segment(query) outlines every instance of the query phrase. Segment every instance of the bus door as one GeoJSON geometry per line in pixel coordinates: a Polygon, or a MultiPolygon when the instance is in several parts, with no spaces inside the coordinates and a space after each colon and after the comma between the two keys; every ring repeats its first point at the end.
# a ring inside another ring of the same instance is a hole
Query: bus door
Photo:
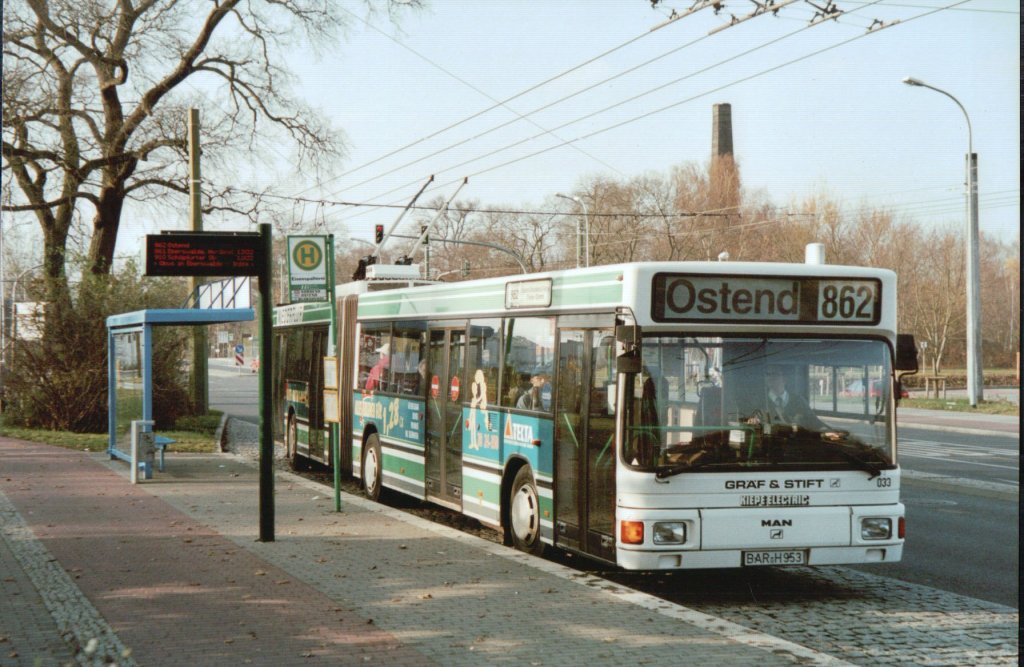
{"type": "Polygon", "coordinates": [[[464,367],[466,336],[464,328],[454,329],[430,329],[427,359],[427,377],[431,379],[428,384],[426,427],[426,461],[425,480],[427,497],[440,504],[461,509],[462,478],[462,404],[470,388],[465,384],[464,367]]]}
{"type": "Polygon", "coordinates": [[[324,436],[323,401],[324,380],[323,375],[323,359],[326,353],[328,337],[328,329],[324,327],[316,327],[312,332],[311,356],[308,374],[309,382],[307,394],[308,424],[308,447],[310,456],[325,462],[329,460],[329,450],[327,440],[324,436]]]}
{"type": "Polygon", "coordinates": [[[613,333],[611,329],[559,329],[558,373],[556,393],[555,468],[556,544],[614,562],[615,470],[614,420],[615,388],[613,333]]]}

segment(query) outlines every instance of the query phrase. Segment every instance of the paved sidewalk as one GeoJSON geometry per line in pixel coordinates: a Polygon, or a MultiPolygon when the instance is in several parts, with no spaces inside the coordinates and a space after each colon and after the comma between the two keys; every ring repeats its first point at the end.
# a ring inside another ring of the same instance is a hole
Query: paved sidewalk
{"type": "Polygon", "coordinates": [[[826,655],[713,617],[665,602],[353,496],[344,495],[340,514],[324,490],[290,474],[276,474],[276,542],[258,543],[257,472],[250,463],[230,455],[176,455],[155,481],[129,485],[125,464],[97,455],[0,438],[0,606],[0,665],[122,664],[167,665],[485,665],[635,665],[719,664],[740,665],[845,664],[826,655]]]}

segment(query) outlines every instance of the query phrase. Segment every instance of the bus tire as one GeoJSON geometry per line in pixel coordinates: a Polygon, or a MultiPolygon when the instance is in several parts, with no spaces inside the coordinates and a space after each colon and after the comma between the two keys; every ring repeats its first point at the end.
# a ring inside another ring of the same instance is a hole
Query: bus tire
{"type": "Polygon", "coordinates": [[[286,454],[289,465],[294,470],[301,470],[305,468],[305,461],[298,452],[297,425],[297,420],[294,414],[289,416],[286,438],[286,454]]]}
{"type": "Polygon", "coordinates": [[[363,449],[361,473],[363,489],[367,497],[375,501],[379,501],[382,493],[382,468],[383,464],[381,448],[377,434],[372,434],[367,437],[363,449]]]}
{"type": "Polygon", "coordinates": [[[539,496],[529,467],[524,465],[516,473],[509,496],[509,533],[512,544],[518,550],[538,556],[543,554],[545,546],[541,540],[539,496]]]}

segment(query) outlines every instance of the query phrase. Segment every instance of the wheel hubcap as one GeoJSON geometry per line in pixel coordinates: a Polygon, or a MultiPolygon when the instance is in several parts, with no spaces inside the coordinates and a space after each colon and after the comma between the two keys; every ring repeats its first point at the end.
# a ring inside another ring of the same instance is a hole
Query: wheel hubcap
{"type": "Polygon", "coordinates": [[[539,515],[537,497],[532,488],[528,486],[523,486],[516,492],[511,509],[511,520],[513,532],[518,539],[525,543],[530,544],[537,539],[539,532],[539,515]]]}
{"type": "Polygon", "coordinates": [[[365,469],[364,473],[366,486],[367,490],[372,492],[376,488],[378,465],[377,456],[375,448],[371,448],[367,453],[365,469]]]}

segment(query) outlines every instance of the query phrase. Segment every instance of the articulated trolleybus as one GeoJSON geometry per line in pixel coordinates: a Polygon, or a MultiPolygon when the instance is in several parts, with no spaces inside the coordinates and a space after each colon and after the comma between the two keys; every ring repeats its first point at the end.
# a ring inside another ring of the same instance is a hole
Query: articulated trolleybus
{"type": "Polygon", "coordinates": [[[895,424],[899,373],[917,370],[913,339],[896,333],[896,277],[888,270],[829,265],[811,260],[806,264],[716,262],[636,263],[455,283],[402,287],[371,281],[338,286],[335,333],[328,328],[330,304],[299,304],[278,308],[276,328],[279,427],[292,458],[336,465],[358,477],[372,499],[386,488],[455,509],[501,531],[507,544],[535,554],[550,545],[632,569],[661,569],[889,562],[900,561],[904,539],[904,506],[900,503],[895,424]],[[330,444],[340,437],[340,460],[332,460],[330,444]]]}

